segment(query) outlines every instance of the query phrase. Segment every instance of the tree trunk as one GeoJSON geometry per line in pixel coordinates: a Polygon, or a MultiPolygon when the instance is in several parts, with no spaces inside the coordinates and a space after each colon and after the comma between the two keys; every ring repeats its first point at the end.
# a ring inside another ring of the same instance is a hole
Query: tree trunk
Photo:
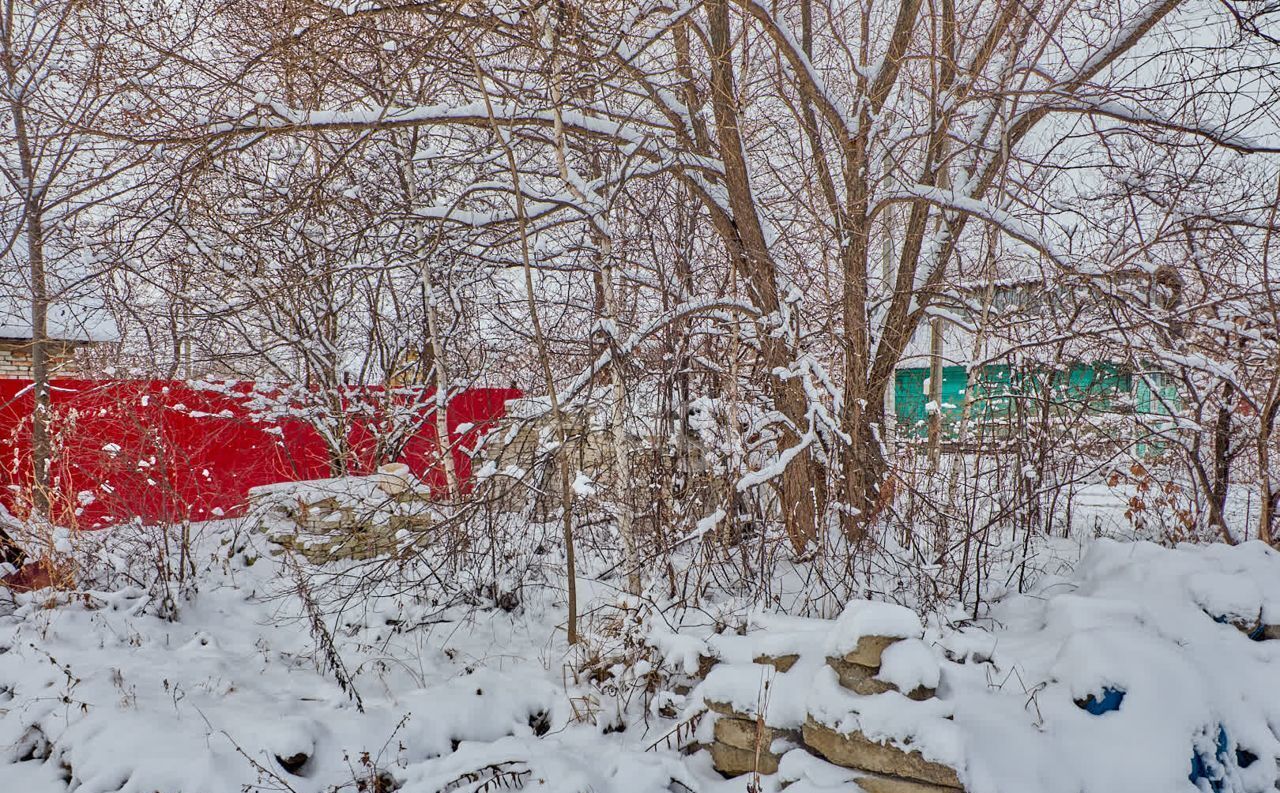
{"type": "Polygon", "coordinates": [[[607,238],[601,238],[601,250],[600,284],[605,313],[610,325],[610,343],[613,354],[609,369],[612,408],[611,425],[611,444],[615,460],[617,492],[613,496],[615,515],[624,550],[624,563],[627,567],[628,592],[639,595],[642,586],[634,526],[634,484],[625,421],[629,413],[622,368],[622,359],[616,336],[619,311],[614,288],[611,244],[607,238]]]}
{"type": "Polygon", "coordinates": [[[31,322],[32,326],[31,349],[32,373],[34,384],[34,403],[32,432],[33,507],[40,516],[49,517],[51,504],[51,475],[52,453],[50,432],[51,404],[49,381],[47,313],[48,309],[47,287],[43,251],[43,230],[40,216],[37,211],[28,216],[28,249],[31,283],[31,322]]]}
{"type": "MultiPolygon", "coordinates": [[[[779,317],[781,307],[775,266],[755,204],[739,127],[738,102],[734,76],[727,0],[710,0],[707,4],[709,26],[712,104],[716,123],[716,142],[725,173],[724,182],[733,216],[731,229],[718,228],[732,256],[736,252],[752,301],[766,317],[779,317]]],[[[799,552],[817,537],[818,517],[825,509],[825,496],[818,482],[820,468],[806,450],[802,450],[786,463],[779,487],[785,529],[795,552],[799,552]]],[[[771,374],[778,369],[789,369],[795,355],[787,340],[769,332],[758,333],[764,367],[769,374],[771,398],[777,411],[789,421],[779,429],[779,455],[805,441],[801,434],[807,426],[807,398],[797,378],[783,379],[771,374]]]]}
{"type": "MultiPolygon", "coordinates": [[[[32,332],[30,346],[32,365],[34,407],[32,417],[32,509],[40,517],[48,517],[50,509],[50,468],[51,462],[49,365],[48,360],[48,298],[44,254],[43,198],[39,193],[34,150],[27,129],[25,110],[14,91],[10,91],[9,102],[20,168],[24,179],[24,212],[26,224],[27,250],[31,295],[30,307],[32,332]]],[[[11,53],[5,42],[6,69],[12,85],[14,75],[12,70],[11,53]]]]}
{"type": "Polygon", "coordinates": [[[550,361],[550,354],[537,309],[528,226],[528,214],[521,186],[520,174],[515,155],[502,130],[498,127],[484,76],[477,63],[476,68],[477,81],[481,88],[486,111],[495,139],[503,153],[512,181],[516,207],[526,305],[529,312],[539,363],[544,379],[558,441],[556,452],[560,483],[562,529],[566,550],[567,606],[566,632],[568,645],[573,645],[579,642],[576,578],[576,558],[573,531],[573,490],[569,467],[566,420],[561,407],[550,361]]]}
{"type": "Polygon", "coordinates": [[[1259,478],[1260,512],[1258,523],[1258,536],[1263,542],[1275,546],[1280,538],[1276,537],[1274,526],[1280,493],[1273,485],[1271,466],[1271,440],[1277,416],[1280,411],[1280,366],[1272,378],[1273,380],[1267,401],[1259,415],[1260,426],[1256,442],[1259,478]]]}
{"type": "Polygon", "coordinates": [[[428,263],[424,261],[422,265],[422,277],[427,286],[428,294],[427,319],[432,348],[434,382],[434,418],[438,442],[441,450],[441,459],[446,478],[447,489],[451,499],[457,500],[461,494],[460,483],[454,458],[448,423],[449,380],[441,338],[436,308],[436,300],[428,263]]]}
{"type": "Polygon", "coordinates": [[[1230,439],[1232,427],[1232,407],[1234,388],[1230,383],[1225,383],[1223,390],[1223,400],[1218,408],[1213,437],[1213,472],[1209,496],[1210,522],[1225,536],[1229,536],[1225,515],[1225,511],[1230,485],[1230,462],[1231,458],[1230,439]]]}
{"type": "Polygon", "coordinates": [[[943,320],[935,317],[930,325],[930,354],[928,398],[931,409],[928,418],[928,453],[930,474],[936,472],[940,461],[943,418],[942,407],[943,365],[943,320]]]}

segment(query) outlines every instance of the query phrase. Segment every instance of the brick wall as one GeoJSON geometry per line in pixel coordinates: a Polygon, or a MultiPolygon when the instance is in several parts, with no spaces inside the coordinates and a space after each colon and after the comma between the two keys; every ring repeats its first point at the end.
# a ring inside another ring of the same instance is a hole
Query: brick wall
{"type": "MultiPolygon", "coordinates": [[[[0,379],[30,379],[32,375],[29,343],[21,340],[0,340],[0,379]]],[[[51,374],[64,377],[71,374],[67,367],[68,361],[74,349],[74,345],[58,343],[54,343],[54,348],[50,352],[50,362],[51,374]]]]}
{"type": "Polygon", "coordinates": [[[0,378],[6,379],[23,378],[30,378],[31,374],[30,351],[18,342],[0,340],[0,378]]]}

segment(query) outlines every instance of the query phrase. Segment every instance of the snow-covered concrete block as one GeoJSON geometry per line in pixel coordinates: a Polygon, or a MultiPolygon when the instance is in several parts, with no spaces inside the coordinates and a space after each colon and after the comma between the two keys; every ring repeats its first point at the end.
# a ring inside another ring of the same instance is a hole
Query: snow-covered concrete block
{"type": "Polygon", "coordinates": [[[767,749],[772,746],[775,740],[784,739],[796,744],[800,744],[801,736],[799,730],[772,728],[760,722],[730,717],[722,717],[717,719],[714,725],[714,736],[716,741],[735,747],[754,751],[757,746],[767,749]]]}
{"type": "Polygon", "coordinates": [[[931,696],[940,684],[941,672],[939,659],[928,645],[922,639],[905,639],[891,645],[882,654],[878,678],[892,685],[895,689],[904,693],[913,692],[930,692],[925,696],[931,696]]]}
{"type": "Polygon", "coordinates": [[[771,666],[780,672],[786,672],[790,670],[799,659],[799,655],[793,653],[781,655],[772,655],[764,654],[758,655],[753,658],[753,663],[771,666]]]}
{"type": "Polygon", "coordinates": [[[821,665],[813,661],[801,661],[789,672],[767,673],[767,667],[753,664],[721,664],[716,666],[697,690],[708,708],[717,713],[754,722],[761,715],[768,726],[783,729],[798,728],[805,718],[808,698],[815,672],[821,665]]]}
{"type": "Polygon", "coordinates": [[[388,463],[378,467],[374,477],[378,489],[387,495],[396,496],[406,493],[414,493],[422,486],[417,477],[413,475],[408,465],[401,463],[388,463]]]}
{"type": "Polygon", "coordinates": [[[899,686],[880,677],[877,669],[846,661],[839,658],[828,658],[826,663],[836,671],[839,683],[842,687],[862,696],[871,696],[897,690],[914,700],[922,700],[935,696],[937,686],[927,687],[918,684],[904,690],[899,686]]]}
{"type": "Polygon", "coordinates": [[[901,637],[871,635],[859,637],[851,650],[838,657],[846,663],[876,669],[880,666],[882,654],[893,644],[901,640],[901,637]]]}
{"type": "Polygon", "coordinates": [[[709,710],[718,714],[729,717],[746,717],[735,710],[731,702],[709,698],[705,698],[704,703],[709,710]]]}
{"type": "Polygon", "coordinates": [[[389,518],[388,528],[394,534],[403,531],[413,533],[427,532],[436,524],[432,516],[423,514],[392,514],[389,518]]]}
{"type": "Polygon", "coordinates": [[[895,777],[869,775],[860,777],[856,781],[858,786],[866,793],[956,793],[957,788],[895,777]]]}
{"type": "Polygon", "coordinates": [[[759,751],[744,749],[717,742],[710,747],[710,751],[714,767],[728,778],[754,772],[769,776],[777,772],[780,760],[779,756],[763,750],[759,751]]]}
{"type": "Polygon", "coordinates": [[[908,608],[894,604],[863,600],[849,602],[835,622],[829,634],[826,648],[828,656],[841,658],[847,662],[875,668],[879,668],[881,655],[889,646],[902,639],[919,638],[923,635],[923,626],[917,614],[908,608]]]}
{"type": "Polygon", "coordinates": [[[802,733],[805,744],[833,763],[850,768],[955,789],[963,788],[956,772],[952,767],[928,760],[918,751],[901,749],[889,743],[882,743],[869,739],[859,731],[840,732],[809,717],[804,723],[802,733]]]}
{"type": "Polygon", "coordinates": [[[832,628],[832,622],[828,620],[764,613],[756,613],[751,615],[745,634],[727,633],[715,634],[707,638],[707,649],[717,660],[730,663],[750,663],[767,664],[786,672],[798,657],[805,655],[820,655],[832,628]]]}
{"type": "Polygon", "coordinates": [[[827,658],[827,664],[837,672],[839,684],[843,687],[857,694],[864,696],[870,696],[896,690],[892,684],[876,678],[877,668],[849,662],[841,658],[827,658]]]}

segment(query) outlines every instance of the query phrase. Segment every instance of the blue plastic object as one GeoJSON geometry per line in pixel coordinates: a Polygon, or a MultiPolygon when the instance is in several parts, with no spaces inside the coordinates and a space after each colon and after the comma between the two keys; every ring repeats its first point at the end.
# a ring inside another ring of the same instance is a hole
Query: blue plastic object
{"type": "MultiPolygon", "coordinates": [[[[1216,741],[1215,751],[1213,760],[1208,759],[1198,750],[1194,750],[1191,760],[1191,772],[1188,778],[1194,785],[1202,780],[1207,781],[1212,793],[1225,793],[1225,770],[1228,756],[1229,740],[1224,728],[1219,725],[1216,741]]],[[[1241,759],[1237,750],[1237,760],[1241,759]]]]}
{"type": "MultiPolygon", "coordinates": [[[[1265,638],[1265,626],[1261,622],[1245,634],[1250,640],[1257,641],[1263,641],[1265,638]]],[[[1214,622],[1221,624],[1232,624],[1226,616],[1212,616],[1214,622]]]]}
{"type": "Polygon", "coordinates": [[[1110,687],[1103,687],[1101,699],[1092,694],[1081,700],[1076,700],[1077,705],[1092,715],[1098,716],[1108,712],[1119,710],[1125,696],[1126,691],[1110,687]]]}

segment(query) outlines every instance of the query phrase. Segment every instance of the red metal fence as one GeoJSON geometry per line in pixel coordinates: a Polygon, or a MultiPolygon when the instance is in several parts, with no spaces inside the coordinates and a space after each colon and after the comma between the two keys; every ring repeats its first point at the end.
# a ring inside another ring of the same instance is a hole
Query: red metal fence
{"type": "MultiPolygon", "coordinates": [[[[325,406],[304,394],[297,400],[285,392],[251,384],[202,384],[179,381],[57,380],[52,383],[53,517],[59,524],[95,529],[135,519],[148,523],[242,515],[248,490],[258,485],[331,476],[330,451],[317,427],[326,422],[325,406]]],[[[434,488],[442,489],[445,483],[430,390],[364,388],[345,391],[338,408],[348,449],[348,473],[370,473],[380,462],[402,462],[434,488]],[[388,450],[386,438],[398,432],[405,440],[388,450]]],[[[0,379],[0,503],[19,516],[25,511],[31,478],[30,435],[33,395],[30,381],[0,379]]],[[[515,389],[475,388],[452,396],[446,412],[450,448],[460,480],[466,485],[472,475],[469,452],[504,412],[504,402],[521,394],[515,389]]]]}

